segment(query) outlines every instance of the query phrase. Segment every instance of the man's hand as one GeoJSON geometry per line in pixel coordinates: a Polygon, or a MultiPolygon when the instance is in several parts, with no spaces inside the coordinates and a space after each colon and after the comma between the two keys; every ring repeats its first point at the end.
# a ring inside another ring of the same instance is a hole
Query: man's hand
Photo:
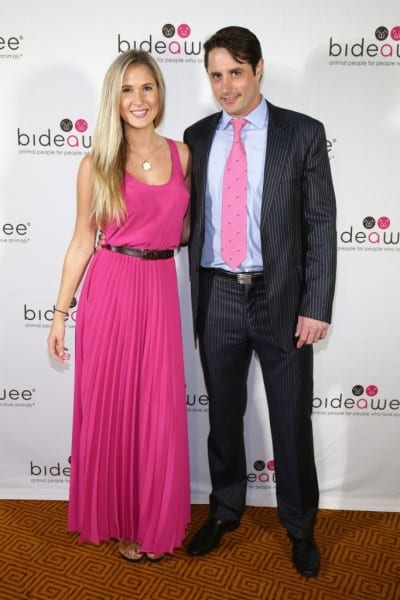
{"type": "Polygon", "coordinates": [[[312,344],[326,337],[329,326],[329,323],[310,318],[309,317],[299,316],[298,319],[295,335],[298,339],[296,347],[300,348],[304,345],[312,344]]]}
{"type": "Polygon", "coordinates": [[[103,231],[99,230],[96,243],[95,250],[96,252],[100,250],[104,247],[105,243],[105,233],[104,235],[103,231]]]}

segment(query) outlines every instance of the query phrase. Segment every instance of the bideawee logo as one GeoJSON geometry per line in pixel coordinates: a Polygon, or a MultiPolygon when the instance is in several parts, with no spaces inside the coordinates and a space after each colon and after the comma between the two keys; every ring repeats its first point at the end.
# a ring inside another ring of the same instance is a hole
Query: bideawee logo
{"type": "Polygon", "coordinates": [[[358,251],[391,252],[400,251],[400,232],[392,227],[391,220],[388,216],[381,216],[376,218],[372,216],[366,216],[362,221],[360,225],[350,225],[338,232],[338,251],[358,251]]]}
{"type": "Polygon", "coordinates": [[[36,390],[35,388],[30,389],[28,388],[16,387],[4,386],[0,388],[0,407],[9,408],[31,408],[35,407],[36,402],[34,397],[36,390]]]}
{"type": "Polygon", "coordinates": [[[17,143],[19,154],[25,154],[47,156],[80,156],[86,154],[90,151],[92,142],[91,136],[88,132],[88,122],[82,118],[78,118],[74,122],[68,118],[63,118],[60,122],[56,131],[54,128],[49,128],[39,131],[34,131],[17,128],[17,143]]]}
{"type": "Polygon", "coordinates": [[[374,384],[369,384],[365,386],[356,383],[351,390],[351,395],[341,392],[331,397],[313,397],[313,413],[331,416],[360,416],[371,417],[375,416],[388,417],[393,417],[400,416],[400,399],[389,397],[382,393],[378,386],[374,384]]]}
{"type": "Polygon", "coordinates": [[[383,26],[377,27],[374,33],[375,40],[372,38],[361,37],[354,41],[345,41],[341,39],[330,37],[329,44],[329,65],[334,66],[367,67],[400,67],[400,26],[397,25],[390,28],[383,26]]]}
{"type": "Polygon", "coordinates": [[[49,465],[43,465],[36,461],[30,460],[30,473],[31,483],[36,484],[62,484],[69,483],[71,466],[71,457],[68,457],[67,464],[57,461],[56,463],[49,465]]]}
{"type": "MultiPolygon", "coordinates": [[[[24,326],[27,328],[50,328],[53,320],[55,309],[55,304],[51,307],[38,307],[37,305],[29,304],[24,304],[23,309],[24,326]]],[[[66,327],[71,328],[75,327],[77,312],[77,302],[76,298],[73,298],[68,313],[65,318],[66,327]]]]}
{"type": "Polygon", "coordinates": [[[332,161],[335,157],[335,152],[334,152],[337,141],[337,139],[336,138],[326,139],[326,144],[329,160],[332,161]]]}
{"type": "Polygon", "coordinates": [[[199,393],[186,393],[186,406],[188,412],[203,412],[208,413],[209,407],[209,399],[206,393],[197,394],[199,393]]]}
{"type": "Polygon", "coordinates": [[[31,227],[31,222],[4,221],[6,222],[0,222],[0,244],[16,243],[25,244],[31,241],[30,233],[31,227]]]}
{"type": "Polygon", "coordinates": [[[20,60],[23,56],[22,47],[23,39],[23,35],[6,34],[2,32],[0,34],[0,60],[20,60]]]}
{"type": "Polygon", "coordinates": [[[261,459],[257,459],[253,464],[254,471],[250,472],[247,476],[248,486],[251,489],[271,489],[275,487],[276,481],[274,460],[270,460],[266,462],[261,459]]]}
{"type": "Polygon", "coordinates": [[[191,38],[192,29],[186,22],[176,26],[170,23],[167,23],[162,26],[159,34],[154,35],[151,33],[140,39],[132,39],[127,35],[118,33],[117,44],[118,53],[122,53],[132,49],[143,50],[151,53],[158,62],[173,63],[196,62],[204,62],[201,56],[202,50],[202,42],[191,38]]]}

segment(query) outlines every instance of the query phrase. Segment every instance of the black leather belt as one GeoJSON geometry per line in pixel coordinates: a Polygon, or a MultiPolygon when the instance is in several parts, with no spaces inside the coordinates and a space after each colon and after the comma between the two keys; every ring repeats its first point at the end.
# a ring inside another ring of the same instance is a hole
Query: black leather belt
{"type": "Polygon", "coordinates": [[[132,247],[124,246],[113,246],[108,244],[103,247],[111,251],[127,255],[141,258],[147,260],[154,260],[171,258],[175,255],[173,250],[159,250],[141,249],[137,249],[132,247]]]}
{"type": "Polygon", "coordinates": [[[239,273],[227,271],[223,269],[214,268],[210,268],[200,267],[200,270],[203,272],[215,275],[219,275],[227,278],[235,280],[238,284],[248,285],[252,283],[257,280],[263,279],[264,275],[264,271],[250,272],[241,272],[239,273]]]}

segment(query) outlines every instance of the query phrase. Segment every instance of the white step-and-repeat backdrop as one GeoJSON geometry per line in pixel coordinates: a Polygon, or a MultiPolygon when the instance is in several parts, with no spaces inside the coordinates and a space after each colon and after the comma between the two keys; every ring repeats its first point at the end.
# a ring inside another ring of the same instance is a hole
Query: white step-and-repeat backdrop
{"type": "MultiPolygon", "coordinates": [[[[314,429],[322,508],[400,511],[400,320],[399,316],[400,268],[400,14],[397,0],[366,4],[363,0],[333,2],[256,0],[245,6],[242,1],[162,2],[145,3],[134,0],[67,2],[13,0],[2,6],[0,28],[0,314],[0,498],[66,499],[68,494],[73,374],[73,366],[56,366],[47,356],[46,339],[52,316],[63,256],[72,232],[75,209],[75,178],[79,160],[90,150],[101,85],[106,68],[118,53],[134,47],[150,51],[160,63],[167,83],[167,111],[160,132],[180,140],[187,125],[215,110],[202,60],[202,42],[218,28],[236,23],[248,27],[260,37],[266,62],[262,91],[273,103],[310,114],[324,122],[338,202],[338,274],[333,323],[328,340],[316,346],[315,368],[314,429]]],[[[187,380],[187,406],[190,437],[193,502],[207,502],[209,490],[206,444],[208,425],[208,401],[191,329],[186,249],[177,256],[181,298],[187,380]]],[[[249,403],[246,418],[249,505],[275,505],[274,459],[269,435],[268,415],[257,359],[253,361],[249,383],[249,403]]],[[[68,321],[68,346],[74,348],[74,310],[68,321]]]]}

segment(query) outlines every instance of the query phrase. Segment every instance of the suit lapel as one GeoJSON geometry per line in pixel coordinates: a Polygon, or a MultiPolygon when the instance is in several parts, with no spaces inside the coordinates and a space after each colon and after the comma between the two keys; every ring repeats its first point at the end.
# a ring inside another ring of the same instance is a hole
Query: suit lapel
{"type": "Polygon", "coordinates": [[[276,191],[278,187],[283,170],[284,170],[291,137],[291,128],[290,128],[283,111],[267,102],[269,112],[268,131],[266,157],[264,176],[263,195],[261,225],[263,227],[270,207],[276,195],[276,191]]]}
{"type": "Polygon", "coordinates": [[[193,167],[193,171],[198,175],[197,183],[198,187],[198,197],[200,204],[199,208],[200,214],[200,222],[203,223],[204,219],[206,187],[208,168],[208,163],[210,151],[217,125],[221,115],[221,112],[212,115],[207,119],[205,119],[197,141],[196,163],[193,167]]]}

